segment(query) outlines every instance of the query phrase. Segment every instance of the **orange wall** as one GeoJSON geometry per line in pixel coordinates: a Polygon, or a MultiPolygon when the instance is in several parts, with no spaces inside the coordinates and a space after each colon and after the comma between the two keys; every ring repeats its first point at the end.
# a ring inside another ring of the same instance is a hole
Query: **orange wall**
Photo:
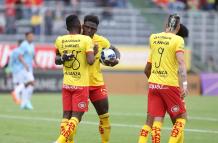
{"type": "MultiPolygon", "coordinates": [[[[105,72],[104,75],[105,83],[108,89],[109,94],[113,94],[130,95],[143,95],[147,94],[147,79],[143,72],[105,72]]],[[[189,91],[190,95],[200,95],[200,80],[198,75],[188,75],[189,91]]]]}

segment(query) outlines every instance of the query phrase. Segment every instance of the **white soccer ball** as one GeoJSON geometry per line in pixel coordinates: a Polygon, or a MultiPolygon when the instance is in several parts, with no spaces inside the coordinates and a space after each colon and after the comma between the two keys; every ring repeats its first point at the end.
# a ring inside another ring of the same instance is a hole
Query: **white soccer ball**
{"type": "Polygon", "coordinates": [[[114,52],[115,51],[109,48],[105,48],[107,49],[103,49],[101,53],[100,59],[103,64],[104,64],[105,61],[114,61],[116,58],[116,53],[114,52]]]}

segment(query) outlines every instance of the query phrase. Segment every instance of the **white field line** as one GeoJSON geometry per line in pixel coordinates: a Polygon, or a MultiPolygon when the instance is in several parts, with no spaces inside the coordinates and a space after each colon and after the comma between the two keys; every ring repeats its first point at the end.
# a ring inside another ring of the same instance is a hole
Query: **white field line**
{"type": "MultiPolygon", "coordinates": [[[[61,119],[50,118],[38,117],[32,117],[18,116],[4,115],[0,115],[0,119],[7,119],[24,120],[30,120],[39,121],[60,122],[61,119]]],[[[197,129],[190,129],[186,128],[185,131],[189,132],[200,133],[205,133],[218,134],[218,131],[213,130],[197,129]]],[[[138,125],[124,124],[116,123],[112,123],[112,126],[115,127],[120,127],[137,128],[141,128],[142,125],[138,125]]],[[[98,125],[98,122],[82,121],[81,123],[83,124],[92,125],[98,125]]],[[[172,129],[168,127],[164,127],[163,130],[170,130],[172,129]]]]}
{"type": "MultiPolygon", "coordinates": [[[[127,116],[127,117],[131,116],[140,117],[145,117],[146,119],[147,114],[145,113],[146,114],[140,113],[127,113],[115,112],[111,112],[110,115],[113,116],[127,116]]],[[[196,120],[205,121],[218,122],[218,118],[208,117],[192,116],[188,116],[188,120],[196,120]]],[[[34,110],[30,112],[46,113],[52,113],[52,111],[38,111],[34,110]]],[[[96,115],[98,114],[95,112],[88,112],[85,114],[96,115]]],[[[8,109],[10,110],[6,110],[4,111],[10,112],[14,112],[14,110],[12,110],[8,109]]],[[[169,116],[164,116],[167,118],[169,118],[169,116]]],[[[56,111],[55,113],[57,113],[56,111]]]]}

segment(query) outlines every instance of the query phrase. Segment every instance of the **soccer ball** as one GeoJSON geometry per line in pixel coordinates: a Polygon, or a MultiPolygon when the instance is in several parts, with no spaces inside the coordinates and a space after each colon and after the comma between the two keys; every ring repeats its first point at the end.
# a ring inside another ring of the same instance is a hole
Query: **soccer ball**
{"type": "Polygon", "coordinates": [[[116,59],[116,55],[114,51],[114,50],[107,48],[108,49],[103,49],[101,53],[100,59],[101,63],[105,65],[105,61],[114,61],[116,59]]]}

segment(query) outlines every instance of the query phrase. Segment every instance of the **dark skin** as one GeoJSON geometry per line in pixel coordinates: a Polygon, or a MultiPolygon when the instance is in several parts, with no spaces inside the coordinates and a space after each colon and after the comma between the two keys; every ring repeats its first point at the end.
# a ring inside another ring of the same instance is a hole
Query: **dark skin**
{"type": "MultiPolygon", "coordinates": [[[[74,55],[70,54],[68,54],[64,53],[61,57],[61,55],[59,51],[56,51],[56,54],[55,63],[58,65],[64,64],[65,61],[69,61],[73,59],[74,55]]],[[[63,118],[71,119],[69,118],[74,117],[76,117],[80,122],[82,119],[82,115],[83,117],[84,112],[70,111],[64,111],[63,114],[63,118]]],[[[92,52],[88,52],[87,54],[86,52],[87,62],[90,66],[91,65],[93,64],[95,60],[94,55],[92,52]]],[[[69,31],[69,34],[80,34],[81,30],[81,26],[76,27],[72,28],[73,29],[69,31]]]]}
{"type": "MultiPolygon", "coordinates": [[[[109,108],[108,103],[108,98],[106,98],[101,100],[93,102],[92,103],[95,108],[98,115],[101,115],[107,113],[109,108]]],[[[92,39],[94,35],[97,31],[97,24],[87,21],[89,22],[85,22],[82,27],[83,29],[83,35],[86,35],[91,37],[92,39]]],[[[96,44],[95,43],[95,48],[98,49],[98,45],[96,44]]]]}
{"type": "MultiPolygon", "coordinates": [[[[92,39],[94,35],[97,31],[97,29],[98,25],[95,23],[90,21],[86,21],[83,25],[82,27],[83,31],[83,35],[86,35],[91,37],[92,39]]],[[[117,48],[116,48],[113,46],[111,46],[110,49],[114,50],[115,54],[116,52],[117,58],[112,61],[105,61],[105,63],[107,66],[111,66],[112,67],[118,64],[119,62],[120,57],[120,53],[117,48]]],[[[97,53],[98,51],[98,46],[96,43],[94,49],[97,53]]],[[[97,54],[96,52],[95,54],[97,54]]]]}
{"type": "MultiPolygon", "coordinates": [[[[103,114],[108,113],[109,106],[108,102],[108,98],[107,98],[93,102],[92,103],[95,108],[96,111],[98,115],[102,115],[103,114]]],[[[83,27],[83,35],[86,35],[91,37],[92,39],[94,35],[97,31],[97,24],[93,22],[89,21],[87,21],[83,24],[82,29],[83,27]]],[[[111,66],[114,66],[118,64],[118,61],[114,61],[106,64],[110,65],[111,63],[111,66]]],[[[114,46],[113,49],[117,50],[114,46]]],[[[97,44],[95,45],[96,47],[97,49],[97,44]]]]}

